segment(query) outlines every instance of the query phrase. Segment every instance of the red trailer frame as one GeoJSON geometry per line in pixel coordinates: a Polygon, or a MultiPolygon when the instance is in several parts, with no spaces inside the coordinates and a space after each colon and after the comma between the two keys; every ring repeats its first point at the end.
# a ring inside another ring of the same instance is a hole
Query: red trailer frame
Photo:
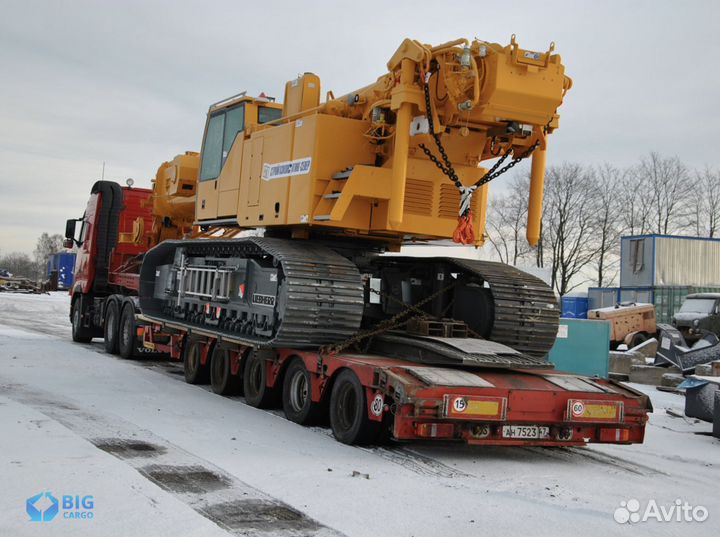
{"type": "MultiPolygon", "coordinates": [[[[301,359],[311,378],[311,395],[313,403],[328,404],[334,381],[342,370],[352,370],[363,386],[368,420],[386,424],[394,440],[453,440],[480,445],[582,446],[591,443],[642,443],[651,403],[646,395],[614,381],[559,372],[553,369],[523,370],[437,367],[379,355],[346,353],[324,355],[314,351],[279,349],[263,355],[265,388],[277,393],[283,390],[284,374],[292,360],[301,359]]],[[[146,348],[167,353],[175,360],[181,360],[188,334],[183,327],[154,322],[141,316],[138,334],[146,348]]],[[[216,346],[229,352],[231,375],[241,375],[252,348],[233,342],[231,338],[219,340],[201,330],[192,332],[193,337],[202,339],[201,364],[209,366],[216,346]]]]}

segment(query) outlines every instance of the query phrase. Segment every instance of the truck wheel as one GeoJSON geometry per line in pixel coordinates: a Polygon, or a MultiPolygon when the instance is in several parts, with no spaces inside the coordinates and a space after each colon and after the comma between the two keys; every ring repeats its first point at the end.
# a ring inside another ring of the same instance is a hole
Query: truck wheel
{"type": "Polygon", "coordinates": [[[210,374],[208,363],[202,364],[201,360],[204,341],[197,339],[189,339],[186,343],[183,360],[184,374],[186,382],[190,384],[207,384],[209,380],[210,374]]]}
{"type": "Polygon", "coordinates": [[[374,442],[380,431],[380,422],[371,421],[368,416],[367,404],[365,390],[357,376],[353,371],[347,369],[340,372],[334,383],[330,401],[330,423],[334,437],[339,441],[346,444],[368,444],[374,442]]]}
{"type": "Polygon", "coordinates": [[[135,356],[137,347],[137,339],[134,308],[128,304],[122,310],[122,314],[120,319],[119,334],[119,340],[118,344],[120,356],[125,359],[130,359],[135,356]]]}
{"type": "Polygon", "coordinates": [[[285,415],[287,419],[293,422],[304,425],[313,424],[318,422],[321,415],[322,409],[320,404],[312,401],[312,381],[310,373],[301,359],[297,358],[291,362],[286,371],[283,384],[282,399],[282,403],[285,415]]]}
{"type": "Polygon", "coordinates": [[[117,302],[114,300],[109,302],[105,315],[104,326],[104,343],[106,352],[113,354],[118,354],[118,341],[119,319],[119,308],[117,302]]]}
{"type": "Polygon", "coordinates": [[[210,363],[210,382],[213,392],[220,395],[235,395],[239,392],[240,384],[240,379],[231,373],[231,361],[229,351],[216,345],[213,350],[210,363]]]}
{"type": "Polygon", "coordinates": [[[81,299],[76,299],[73,304],[72,309],[72,338],[74,342],[84,343],[88,343],[93,339],[88,333],[87,328],[83,327],[82,324],[81,299]]]}
{"type": "Polygon", "coordinates": [[[262,358],[258,356],[257,352],[251,352],[245,359],[243,379],[243,383],[245,399],[247,404],[256,408],[268,408],[276,406],[277,400],[276,390],[267,386],[266,361],[262,358]]]}

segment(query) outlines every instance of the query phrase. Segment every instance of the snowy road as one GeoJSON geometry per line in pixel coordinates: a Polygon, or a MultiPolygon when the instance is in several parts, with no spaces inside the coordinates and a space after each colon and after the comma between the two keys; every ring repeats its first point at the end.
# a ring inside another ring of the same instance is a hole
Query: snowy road
{"type": "Polygon", "coordinates": [[[220,398],[204,388],[185,384],[179,366],[163,362],[125,361],[104,353],[101,344],[77,345],[69,341],[68,295],[34,296],[0,294],[0,477],[0,535],[212,536],[229,535],[347,535],[351,537],[515,534],[564,536],[587,535],[717,535],[720,528],[720,442],[708,435],[711,425],[669,416],[665,409],[683,410],[681,396],[649,390],[655,407],[644,446],[594,446],[586,449],[472,448],[455,445],[416,445],[363,449],[338,444],[326,429],[301,427],[285,420],[279,412],[260,411],[244,405],[241,398],[220,398]],[[710,517],[703,522],[643,522],[619,525],[612,517],[620,502],[632,499],[671,507],[676,499],[706,507],[710,517]],[[29,522],[25,500],[45,490],[59,496],[93,496],[92,519],[67,519],[65,511],[50,522],[29,522]]]}

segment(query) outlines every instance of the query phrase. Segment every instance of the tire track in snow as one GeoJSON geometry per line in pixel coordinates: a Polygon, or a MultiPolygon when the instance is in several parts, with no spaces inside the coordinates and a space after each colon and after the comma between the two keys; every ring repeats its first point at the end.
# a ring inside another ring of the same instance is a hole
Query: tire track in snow
{"type": "Polygon", "coordinates": [[[325,526],[288,505],[243,482],[220,468],[148,431],[118,417],[89,412],[67,400],[60,399],[49,393],[15,383],[3,382],[0,386],[3,395],[19,403],[30,407],[58,422],[107,453],[123,461],[151,481],[196,511],[233,535],[260,537],[341,537],[341,533],[325,526]]]}

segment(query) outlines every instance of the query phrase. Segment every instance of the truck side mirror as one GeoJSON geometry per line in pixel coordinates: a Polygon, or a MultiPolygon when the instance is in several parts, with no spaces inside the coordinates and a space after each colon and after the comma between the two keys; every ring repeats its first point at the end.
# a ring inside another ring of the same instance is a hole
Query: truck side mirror
{"type": "Polygon", "coordinates": [[[71,238],[65,238],[62,244],[64,248],[68,249],[72,249],[74,245],[74,240],[71,238]]]}
{"type": "Polygon", "coordinates": [[[63,244],[64,246],[66,242],[69,238],[72,248],[72,244],[74,241],[76,225],[77,219],[69,219],[66,221],[65,240],[63,244]]]}

